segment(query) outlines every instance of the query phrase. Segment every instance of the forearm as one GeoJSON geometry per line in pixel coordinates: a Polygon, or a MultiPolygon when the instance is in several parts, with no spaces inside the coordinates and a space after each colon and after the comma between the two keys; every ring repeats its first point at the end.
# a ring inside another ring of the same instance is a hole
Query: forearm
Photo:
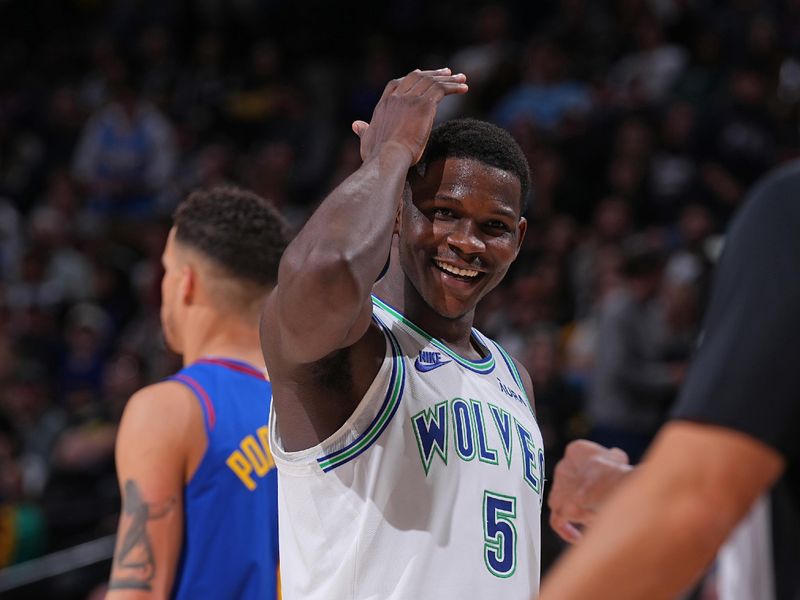
{"type": "Polygon", "coordinates": [[[123,502],[128,502],[128,510],[123,506],[117,533],[117,539],[106,599],[111,600],[157,600],[168,598],[172,589],[181,548],[182,522],[182,508],[176,496],[159,502],[145,502],[131,495],[130,480],[127,491],[123,491],[123,502]],[[148,509],[154,509],[155,517],[147,518],[148,509]],[[131,505],[138,508],[135,514],[131,514],[131,505]]]}
{"type": "Polygon", "coordinates": [[[327,197],[285,251],[281,264],[278,281],[281,305],[290,307],[292,312],[307,315],[324,308],[328,310],[335,309],[345,321],[348,311],[357,311],[368,298],[373,284],[384,266],[389,255],[393,231],[411,158],[407,151],[391,144],[385,144],[383,148],[366,161],[360,169],[346,180],[327,197]],[[336,298],[335,307],[330,303],[332,297],[336,298]]]}
{"type": "Polygon", "coordinates": [[[170,591],[150,589],[120,589],[113,586],[118,585],[111,582],[103,600],[165,600],[170,597],[170,591]]]}
{"type": "Polygon", "coordinates": [[[366,270],[363,279],[371,286],[384,264],[387,256],[397,213],[411,160],[407,150],[392,144],[387,144],[364,163],[361,168],[349,177],[330,194],[313,214],[303,229],[289,245],[285,254],[287,262],[292,264],[301,263],[305,268],[317,266],[312,259],[317,254],[345,259],[357,271],[366,270]]]}

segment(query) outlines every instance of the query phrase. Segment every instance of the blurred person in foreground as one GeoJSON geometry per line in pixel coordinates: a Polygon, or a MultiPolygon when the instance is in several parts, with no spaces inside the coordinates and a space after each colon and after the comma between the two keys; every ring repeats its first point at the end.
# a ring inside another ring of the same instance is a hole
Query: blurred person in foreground
{"type": "Polygon", "coordinates": [[[586,538],[558,564],[546,580],[539,600],[674,598],[700,576],[719,548],[760,495],[771,489],[781,523],[763,534],[772,536],[774,589],[757,598],[800,599],[800,471],[800,384],[796,373],[800,358],[800,236],[796,235],[800,224],[800,161],[773,172],[756,186],[732,228],[716,275],[703,338],[670,421],[662,429],[640,467],[632,470],[622,452],[583,441],[572,443],[558,467],[550,496],[551,524],[566,540],[575,541],[581,537],[579,526],[594,521],[586,538]],[[596,519],[594,514],[614,491],[596,519]]]}
{"type": "Polygon", "coordinates": [[[236,188],[226,187],[192,193],[177,209],[163,256],[161,321],[168,345],[183,356],[184,369],[166,380],[144,388],[130,398],[121,421],[116,448],[117,470],[122,496],[122,509],[107,598],[113,600],[132,598],[276,598],[277,588],[277,479],[267,441],[271,385],[267,379],[259,344],[258,323],[261,303],[275,282],[279,260],[285,245],[283,220],[273,206],[254,194],[236,188]]]}

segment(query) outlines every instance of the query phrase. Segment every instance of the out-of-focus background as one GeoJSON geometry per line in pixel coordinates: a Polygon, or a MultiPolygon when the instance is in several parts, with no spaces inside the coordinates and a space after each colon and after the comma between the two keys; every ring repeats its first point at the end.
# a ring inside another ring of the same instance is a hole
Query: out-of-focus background
{"type": "MultiPolygon", "coordinates": [[[[798,155],[800,101],[800,0],[524,0],[491,3],[455,0],[389,0],[371,3],[288,0],[0,0],[0,569],[60,550],[73,549],[34,566],[39,578],[17,568],[9,597],[86,599],[108,575],[108,554],[120,506],[112,456],[117,422],[130,394],[178,369],[181,361],[165,349],[158,324],[160,256],[175,204],[195,187],[235,182],[273,200],[298,228],[325,194],[359,165],[358,144],[349,127],[354,118],[368,119],[386,81],[414,69],[446,66],[469,75],[470,93],[443,101],[438,119],[471,116],[490,120],[510,129],[528,156],[534,181],[525,247],[507,279],[482,305],[477,325],[526,364],[534,380],[537,408],[551,470],[568,440],[584,435],[640,456],[671,405],[697,337],[708,285],[726,226],[754,180],[771,167],[798,155]]],[[[563,546],[544,525],[544,570],[563,546]]]]}

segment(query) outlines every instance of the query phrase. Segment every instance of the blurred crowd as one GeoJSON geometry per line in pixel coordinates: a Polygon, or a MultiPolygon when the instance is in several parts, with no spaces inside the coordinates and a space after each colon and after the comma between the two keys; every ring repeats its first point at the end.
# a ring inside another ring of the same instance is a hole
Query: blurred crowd
{"type": "MultiPolygon", "coordinates": [[[[394,0],[378,3],[264,0],[0,0],[0,567],[113,532],[120,504],[112,459],[116,424],[131,392],[176,370],[181,362],[165,348],[159,331],[160,255],[175,204],[195,187],[234,181],[274,201],[297,228],[324,195],[359,165],[359,150],[349,126],[353,118],[367,119],[387,80],[413,69],[448,66],[469,76],[470,93],[443,101],[439,119],[469,116],[488,119],[510,129],[528,156],[534,184],[527,217],[531,223],[520,258],[502,285],[481,306],[477,325],[525,362],[532,375],[550,469],[569,440],[581,435],[621,447],[637,460],[670,407],[696,342],[709,280],[726,225],[755,180],[771,167],[798,155],[800,131],[800,0],[568,0],[497,2],[394,0]]],[[[548,539],[546,562],[560,547],[548,539]]]]}

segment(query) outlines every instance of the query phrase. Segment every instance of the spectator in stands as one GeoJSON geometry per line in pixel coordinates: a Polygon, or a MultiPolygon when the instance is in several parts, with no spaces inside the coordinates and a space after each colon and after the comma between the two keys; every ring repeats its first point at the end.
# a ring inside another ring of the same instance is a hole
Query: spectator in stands
{"type": "Polygon", "coordinates": [[[686,51],[681,47],[666,41],[661,24],[653,17],[643,15],[635,25],[636,48],[631,52],[623,56],[611,69],[609,76],[609,84],[615,91],[620,102],[625,105],[638,106],[645,104],[656,104],[664,100],[685,67],[687,62],[686,51]]]}
{"type": "Polygon", "coordinates": [[[685,360],[673,361],[668,358],[667,352],[670,336],[662,306],[657,301],[662,279],[663,257],[657,250],[634,246],[628,251],[623,268],[624,285],[606,298],[600,312],[595,369],[593,383],[587,399],[587,410],[594,425],[588,437],[606,446],[620,448],[628,454],[632,462],[638,462],[664,418],[666,410],[673,399],[685,371],[685,360]]]}
{"type": "Polygon", "coordinates": [[[73,167],[76,178],[86,186],[89,210],[110,217],[143,217],[151,215],[156,209],[160,193],[175,169],[176,155],[176,142],[171,124],[155,106],[138,98],[136,89],[128,74],[123,71],[116,75],[111,102],[90,118],[85,127],[75,153],[73,167]]]}
{"type": "Polygon", "coordinates": [[[517,120],[528,120],[546,131],[555,132],[567,118],[581,118],[591,109],[592,103],[588,88],[584,83],[570,78],[567,71],[567,59],[564,50],[549,40],[535,37],[528,42],[523,68],[523,81],[498,103],[493,112],[493,119],[502,126],[509,127],[517,120]]]}

